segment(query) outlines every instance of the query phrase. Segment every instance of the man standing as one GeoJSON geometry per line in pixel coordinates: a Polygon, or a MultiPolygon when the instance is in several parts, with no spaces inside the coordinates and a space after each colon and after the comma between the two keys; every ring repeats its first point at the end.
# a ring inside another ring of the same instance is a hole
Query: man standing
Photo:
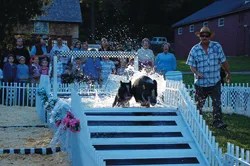
{"type": "Polygon", "coordinates": [[[195,33],[200,38],[200,43],[199,43],[192,47],[186,62],[190,67],[191,70],[194,74],[195,80],[194,78],[195,90],[195,100],[197,104],[197,108],[202,115],[202,108],[204,105],[207,97],[209,96],[212,98],[213,112],[213,126],[216,128],[225,128],[228,126],[222,121],[221,98],[221,86],[220,69],[222,66],[226,73],[226,82],[230,82],[231,78],[230,75],[229,66],[225,56],[221,45],[217,42],[210,40],[214,33],[210,31],[209,27],[202,27],[200,31],[195,33]]]}
{"type": "Polygon", "coordinates": [[[24,45],[23,38],[19,37],[16,40],[16,46],[13,51],[13,55],[15,56],[15,63],[19,64],[19,57],[23,56],[25,59],[25,64],[28,65],[30,64],[30,54],[26,47],[24,45]]]}

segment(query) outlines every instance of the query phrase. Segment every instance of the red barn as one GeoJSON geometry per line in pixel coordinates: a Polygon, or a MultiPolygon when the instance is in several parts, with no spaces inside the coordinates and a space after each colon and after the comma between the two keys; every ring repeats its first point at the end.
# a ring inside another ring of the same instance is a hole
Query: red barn
{"type": "Polygon", "coordinates": [[[245,55],[250,56],[250,0],[218,0],[210,5],[183,19],[173,25],[175,35],[175,53],[177,57],[183,58],[188,56],[189,52],[193,45],[199,42],[199,38],[195,34],[195,32],[199,31],[202,26],[207,26],[216,34],[212,40],[220,42],[223,47],[226,56],[240,56],[245,55]]]}

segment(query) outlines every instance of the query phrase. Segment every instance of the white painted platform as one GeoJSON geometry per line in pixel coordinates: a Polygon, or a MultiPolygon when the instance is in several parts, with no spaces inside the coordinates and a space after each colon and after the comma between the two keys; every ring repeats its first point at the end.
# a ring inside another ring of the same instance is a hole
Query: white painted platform
{"type": "Polygon", "coordinates": [[[192,136],[180,115],[177,109],[171,108],[140,108],[102,108],[94,109],[96,108],[87,109],[84,111],[87,116],[87,121],[94,123],[88,126],[90,134],[96,135],[91,140],[93,146],[109,147],[111,149],[98,149],[97,152],[102,159],[107,162],[107,165],[125,165],[127,161],[132,163],[127,164],[131,166],[135,162],[140,162],[140,164],[134,164],[134,165],[157,166],[164,166],[162,165],[175,166],[183,165],[188,166],[207,166],[206,162],[202,154],[198,149],[192,136]],[[128,146],[134,148],[138,146],[148,147],[148,145],[154,147],[159,144],[169,145],[188,144],[189,148],[172,148],[168,149],[168,147],[152,149],[122,149],[128,146]],[[167,132],[181,133],[182,136],[163,136],[154,135],[154,133],[169,133],[167,132]],[[185,159],[192,159],[199,163],[178,163],[183,161],[175,161],[179,159],[184,158],[183,162],[190,162],[185,159]],[[159,164],[153,160],[162,160],[163,163],[159,164]],[[109,161],[117,162],[120,164],[108,164],[109,161]],[[116,134],[125,135],[124,139],[122,136],[116,137],[116,134]],[[167,113],[170,112],[170,115],[161,115],[161,113],[167,113]],[[145,136],[139,136],[144,133],[150,134],[145,136]],[[134,137],[133,138],[133,133],[140,134],[134,137]],[[159,111],[160,115],[153,115],[159,111]],[[171,164],[172,160],[177,163],[171,164]],[[171,124],[164,123],[171,121],[171,124]],[[126,136],[127,132],[130,136],[126,136]],[[171,162],[167,164],[163,162],[171,162]],[[146,113],[144,115],[139,113],[146,113]],[[106,132],[107,137],[104,136],[106,132]],[[159,124],[161,121],[163,124],[159,124]],[[172,124],[173,121],[176,124],[172,124]],[[96,126],[95,123],[99,123],[96,126]],[[100,139],[98,137],[100,133],[100,139]],[[121,149],[118,149],[120,145],[121,149]],[[112,149],[113,147],[117,148],[112,149]]]}

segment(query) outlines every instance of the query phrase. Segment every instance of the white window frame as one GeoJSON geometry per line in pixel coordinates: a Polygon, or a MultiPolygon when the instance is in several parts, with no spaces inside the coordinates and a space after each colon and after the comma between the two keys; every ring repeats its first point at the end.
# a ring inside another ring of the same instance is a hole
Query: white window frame
{"type": "Polygon", "coordinates": [[[177,31],[178,36],[179,35],[182,35],[183,33],[183,28],[181,27],[179,27],[177,31]]]}
{"type": "Polygon", "coordinates": [[[193,24],[189,26],[189,32],[194,32],[194,24],[193,24]]]}
{"type": "Polygon", "coordinates": [[[218,27],[223,27],[225,23],[225,19],[223,18],[219,18],[218,21],[218,27]]]}
{"type": "Polygon", "coordinates": [[[206,22],[203,22],[203,26],[209,27],[208,26],[208,21],[204,21],[206,22]]]}

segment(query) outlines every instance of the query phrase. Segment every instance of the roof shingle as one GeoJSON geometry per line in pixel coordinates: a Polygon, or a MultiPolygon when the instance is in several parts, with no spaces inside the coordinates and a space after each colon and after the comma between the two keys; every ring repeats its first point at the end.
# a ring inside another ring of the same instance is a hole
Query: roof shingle
{"type": "Polygon", "coordinates": [[[245,0],[218,0],[213,3],[202,9],[183,19],[172,25],[172,27],[177,27],[197,22],[204,20],[206,20],[217,17],[222,16],[227,14],[236,12],[242,10],[250,9],[250,3],[246,3],[245,5],[245,0]]]}
{"type": "Polygon", "coordinates": [[[49,6],[45,7],[45,13],[42,15],[37,17],[35,20],[39,21],[58,22],[69,22],[82,23],[82,17],[79,0],[53,0],[49,6]]]}

